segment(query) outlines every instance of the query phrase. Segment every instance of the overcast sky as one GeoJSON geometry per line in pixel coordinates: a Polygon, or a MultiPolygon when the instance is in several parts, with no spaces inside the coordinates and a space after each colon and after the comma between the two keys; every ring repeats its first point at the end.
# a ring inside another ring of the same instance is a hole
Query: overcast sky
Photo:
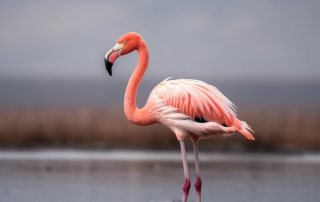
{"type": "MultiPolygon", "coordinates": [[[[99,80],[108,78],[103,61],[105,53],[110,49],[123,34],[134,31],[142,35],[148,45],[150,53],[150,65],[145,79],[155,79],[160,81],[168,77],[225,80],[320,80],[320,1],[176,1],[149,1],[145,0],[126,1],[22,1],[0,1],[0,80],[12,79],[43,80],[99,80]]],[[[114,79],[128,79],[138,60],[137,52],[119,58],[114,65],[114,79]]]]}

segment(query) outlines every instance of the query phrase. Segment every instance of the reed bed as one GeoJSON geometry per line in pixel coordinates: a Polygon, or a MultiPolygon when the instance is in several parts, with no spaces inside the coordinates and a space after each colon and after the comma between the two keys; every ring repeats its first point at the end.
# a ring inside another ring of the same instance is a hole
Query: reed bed
{"type": "MultiPolygon", "coordinates": [[[[110,149],[142,149],[165,150],[179,150],[180,148],[175,136],[170,130],[159,124],[155,124],[145,127],[137,126],[126,120],[123,110],[113,109],[98,110],[96,109],[71,109],[67,110],[57,109],[47,109],[45,110],[4,110],[0,111],[0,148],[40,148],[38,147],[71,148],[110,149]]],[[[246,139],[240,134],[236,134],[228,138],[218,137],[213,137],[199,143],[201,150],[232,151],[295,151],[316,150],[320,150],[320,115],[319,111],[308,112],[296,110],[279,111],[275,110],[248,110],[240,113],[239,116],[241,120],[246,120],[253,128],[256,141],[250,141],[246,139]]],[[[186,148],[191,149],[191,144],[189,140],[186,148]]]]}

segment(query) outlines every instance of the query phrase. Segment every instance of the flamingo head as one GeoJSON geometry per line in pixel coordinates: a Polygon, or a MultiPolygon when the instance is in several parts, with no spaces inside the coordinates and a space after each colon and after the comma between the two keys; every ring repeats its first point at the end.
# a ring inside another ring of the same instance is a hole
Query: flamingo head
{"type": "Polygon", "coordinates": [[[123,36],[117,41],[116,45],[107,52],[104,59],[106,69],[111,77],[112,75],[112,68],[113,64],[118,57],[122,55],[125,55],[133,51],[138,49],[140,44],[141,40],[143,40],[141,36],[139,34],[131,32],[132,33],[128,33],[123,36]]]}

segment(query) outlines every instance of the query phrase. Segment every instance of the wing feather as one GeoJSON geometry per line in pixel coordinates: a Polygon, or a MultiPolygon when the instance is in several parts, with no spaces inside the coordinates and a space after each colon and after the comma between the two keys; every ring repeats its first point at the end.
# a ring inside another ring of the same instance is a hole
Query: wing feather
{"type": "Polygon", "coordinates": [[[165,125],[173,131],[177,136],[179,140],[183,140],[187,136],[191,134],[197,134],[198,137],[205,138],[213,134],[220,135],[231,135],[235,130],[235,128],[247,138],[253,140],[254,138],[250,132],[251,130],[250,126],[246,123],[237,119],[236,114],[236,106],[220,92],[217,88],[202,81],[186,79],[171,80],[168,78],[155,87],[151,93],[148,100],[154,104],[153,112],[157,118],[159,122],[165,125]],[[195,121],[195,117],[203,118],[209,122],[204,123],[199,123],[195,121]],[[228,127],[225,127],[221,124],[227,124],[228,127]]]}
{"type": "Polygon", "coordinates": [[[217,88],[206,83],[201,81],[188,79],[169,80],[168,78],[155,87],[153,91],[159,98],[164,100],[169,105],[177,109],[177,112],[185,114],[189,116],[190,118],[195,119],[195,117],[203,117],[207,120],[217,122],[222,124],[232,122],[233,117],[236,116],[235,107],[230,100],[225,97],[217,88]]]}

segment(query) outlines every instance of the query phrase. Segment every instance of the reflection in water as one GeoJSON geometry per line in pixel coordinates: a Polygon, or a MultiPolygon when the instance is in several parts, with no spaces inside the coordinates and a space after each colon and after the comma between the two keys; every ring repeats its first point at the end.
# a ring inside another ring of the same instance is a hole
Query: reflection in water
{"type": "MultiPolygon", "coordinates": [[[[181,191],[184,180],[181,161],[175,161],[168,162],[162,161],[139,161],[87,160],[80,160],[10,159],[0,159],[0,201],[13,201],[17,202],[34,201],[44,201],[51,202],[55,201],[100,202],[112,201],[125,202],[164,202],[181,201],[181,191]]],[[[300,201],[317,202],[320,197],[319,189],[320,185],[320,164],[316,162],[305,162],[307,163],[273,161],[269,160],[265,161],[206,161],[201,164],[201,173],[203,180],[203,202],[222,202],[226,201],[235,202],[241,202],[300,201]]],[[[195,184],[195,175],[194,164],[189,162],[191,182],[195,184]]],[[[195,201],[196,197],[193,185],[190,190],[189,201],[195,201]]]]}

